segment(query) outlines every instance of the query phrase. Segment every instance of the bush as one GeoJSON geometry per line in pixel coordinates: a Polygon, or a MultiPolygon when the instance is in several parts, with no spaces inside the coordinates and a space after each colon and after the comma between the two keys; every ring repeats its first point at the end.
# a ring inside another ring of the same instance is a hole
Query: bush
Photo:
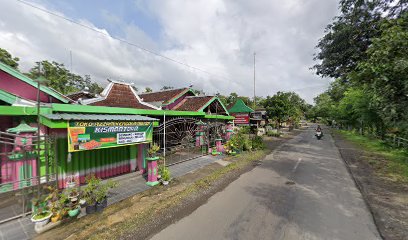
{"type": "Polygon", "coordinates": [[[252,145],[249,139],[248,135],[244,134],[240,131],[239,132],[233,135],[226,145],[229,150],[234,151],[243,151],[250,150],[252,147],[252,145]]]}
{"type": "Polygon", "coordinates": [[[267,136],[278,137],[282,136],[281,135],[281,133],[276,130],[271,130],[273,131],[268,131],[267,134],[267,136]]]}
{"type": "Polygon", "coordinates": [[[238,133],[245,134],[249,134],[251,132],[251,128],[248,126],[242,126],[241,128],[240,126],[238,133]]]}
{"type": "Polygon", "coordinates": [[[255,150],[260,150],[265,149],[265,146],[266,148],[264,141],[263,143],[263,138],[259,136],[256,136],[252,141],[252,149],[255,150]]]}

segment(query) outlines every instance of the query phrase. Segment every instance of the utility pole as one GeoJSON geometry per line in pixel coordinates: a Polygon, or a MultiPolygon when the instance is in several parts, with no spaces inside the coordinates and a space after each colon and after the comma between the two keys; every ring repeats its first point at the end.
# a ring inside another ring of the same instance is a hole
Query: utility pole
{"type": "Polygon", "coordinates": [[[253,99],[254,103],[254,111],[256,107],[256,97],[255,99],[256,95],[256,90],[255,88],[256,84],[255,86],[256,81],[255,83],[256,77],[255,79],[256,73],[256,54],[254,51],[254,101],[253,99]]]}
{"type": "Polygon", "coordinates": [[[40,114],[41,115],[40,111],[41,109],[40,105],[41,101],[40,96],[41,78],[42,72],[42,65],[40,61],[38,69],[39,76],[37,79],[37,157],[36,155],[37,167],[36,171],[37,177],[37,191],[38,198],[41,194],[41,185],[40,187],[41,176],[40,178],[41,172],[40,168],[41,164],[40,151],[41,143],[40,145],[41,138],[40,134],[41,132],[40,122],[41,120],[40,114]]]}

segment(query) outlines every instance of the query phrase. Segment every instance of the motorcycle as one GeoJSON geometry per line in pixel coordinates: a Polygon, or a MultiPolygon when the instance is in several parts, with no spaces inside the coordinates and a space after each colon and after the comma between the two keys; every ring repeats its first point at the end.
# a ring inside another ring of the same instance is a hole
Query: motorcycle
{"type": "Polygon", "coordinates": [[[316,131],[316,134],[315,135],[318,140],[320,140],[322,138],[323,134],[321,131],[316,131]]]}

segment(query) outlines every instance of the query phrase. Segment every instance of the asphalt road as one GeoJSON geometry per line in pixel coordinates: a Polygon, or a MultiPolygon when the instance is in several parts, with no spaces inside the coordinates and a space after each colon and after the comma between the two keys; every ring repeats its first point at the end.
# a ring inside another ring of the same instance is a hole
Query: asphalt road
{"type": "Polygon", "coordinates": [[[179,239],[181,240],[218,239],[330,239],[363,240],[380,239],[371,215],[347,170],[330,135],[326,132],[322,140],[316,140],[313,129],[311,128],[284,144],[264,160],[261,165],[244,174],[222,191],[210,198],[208,202],[197,209],[191,214],[156,234],[152,239],[159,240],[179,239]]]}

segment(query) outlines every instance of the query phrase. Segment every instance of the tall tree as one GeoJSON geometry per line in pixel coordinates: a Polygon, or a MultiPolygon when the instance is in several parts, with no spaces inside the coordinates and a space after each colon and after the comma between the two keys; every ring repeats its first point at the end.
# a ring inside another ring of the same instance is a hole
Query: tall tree
{"type": "Polygon", "coordinates": [[[91,81],[90,75],[85,75],[85,79],[81,76],[72,73],[67,69],[65,68],[64,64],[58,63],[54,61],[50,62],[46,60],[40,62],[36,62],[35,66],[26,74],[31,78],[35,79],[42,75],[48,80],[47,85],[48,86],[64,94],[72,93],[79,90],[83,90],[86,86],[92,93],[99,94],[102,89],[97,83],[91,81]]]}
{"type": "Polygon", "coordinates": [[[267,112],[269,118],[277,121],[279,127],[283,122],[290,120],[293,121],[297,121],[303,116],[307,106],[304,100],[299,97],[296,93],[290,92],[278,92],[271,97],[269,95],[264,101],[264,106],[267,112]]]}
{"type": "Polygon", "coordinates": [[[17,57],[13,57],[7,50],[0,48],[0,62],[1,62],[15,69],[19,69],[18,68],[19,63],[18,65],[19,58],[17,57]]]}
{"type": "Polygon", "coordinates": [[[374,0],[370,1],[364,0],[340,0],[340,6],[341,14],[335,18],[333,22],[326,27],[324,37],[320,39],[317,45],[319,52],[315,55],[314,59],[319,62],[313,67],[318,75],[325,77],[342,78],[346,78],[348,73],[354,70],[359,61],[366,58],[366,51],[371,44],[373,38],[379,36],[381,32],[380,26],[384,13],[390,9],[397,2],[403,1],[383,0],[374,0]]]}
{"type": "Polygon", "coordinates": [[[378,104],[378,108],[381,109],[381,117],[390,125],[397,127],[408,135],[408,79],[408,13],[404,13],[400,18],[385,21],[382,26],[382,34],[377,38],[373,39],[373,43],[367,51],[367,59],[359,63],[357,70],[350,75],[353,81],[361,86],[366,86],[374,94],[373,103],[378,104]]]}

